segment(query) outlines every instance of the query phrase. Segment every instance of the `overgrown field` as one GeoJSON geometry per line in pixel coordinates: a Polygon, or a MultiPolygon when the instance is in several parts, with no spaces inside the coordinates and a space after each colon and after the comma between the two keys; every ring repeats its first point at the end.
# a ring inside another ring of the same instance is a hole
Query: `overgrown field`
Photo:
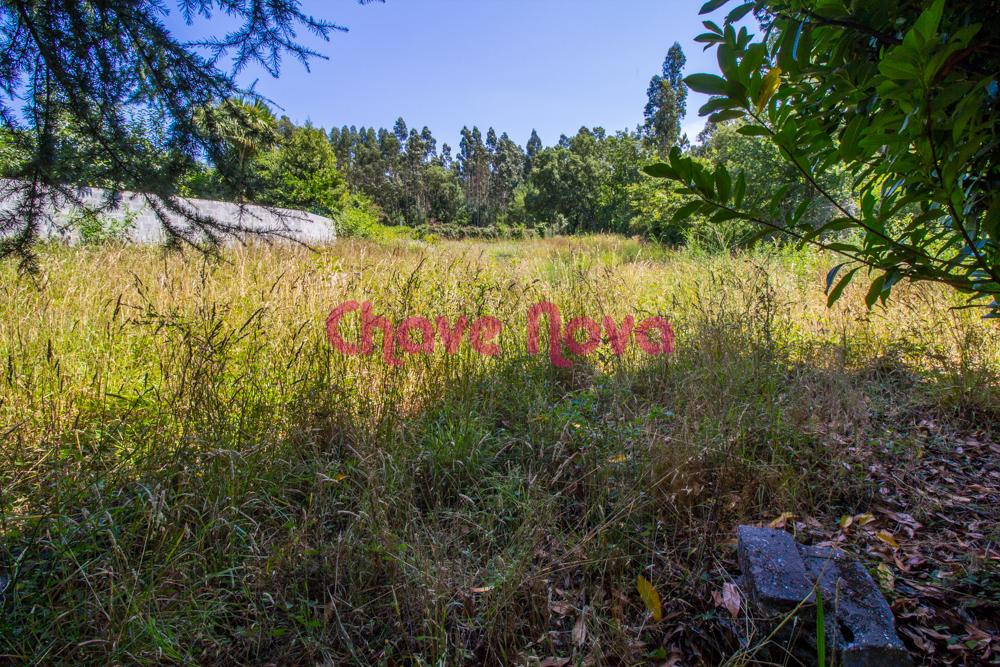
{"type": "Polygon", "coordinates": [[[761,660],[768,640],[741,606],[735,617],[719,593],[735,578],[734,528],[740,523],[776,523],[808,542],[833,541],[858,555],[881,581],[910,649],[930,662],[973,664],[998,660],[1000,469],[1000,329],[937,287],[901,288],[887,308],[865,309],[861,285],[827,310],[823,279],[835,258],[791,251],[731,256],[700,256],[611,237],[496,243],[341,242],[325,250],[257,247],[225,251],[220,261],[141,248],[44,248],[37,278],[19,277],[15,265],[0,266],[0,653],[15,662],[118,664],[718,664],[761,660]],[[457,354],[410,355],[401,369],[387,366],[379,355],[347,357],[332,350],[323,330],[328,311],[347,299],[366,300],[396,323],[408,315],[493,315],[505,322],[498,357],[481,356],[464,344],[457,354]],[[676,352],[666,359],[631,350],[618,358],[604,345],[566,370],[525,352],[527,308],[542,299],[559,305],[565,322],[576,315],[666,315],[676,332],[676,352]],[[640,574],[653,582],[663,601],[664,620],[654,621],[635,589],[640,574]]]}

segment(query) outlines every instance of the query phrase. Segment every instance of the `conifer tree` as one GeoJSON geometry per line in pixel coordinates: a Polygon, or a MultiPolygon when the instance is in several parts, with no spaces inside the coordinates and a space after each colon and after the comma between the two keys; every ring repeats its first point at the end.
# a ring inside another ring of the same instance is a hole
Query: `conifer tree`
{"type": "MultiPolygon", "coordinates": [[[[16,138],[18,149],[31,157],[7,172],[0,196],[16,204],[0,215],[0,256],[19,255],[27,268],[33,264],[31,250],[52,210],[67,202],[83,205],[76,186],[100,184],[112,191],[126,189],[143,192],[171,240],[196,243],[219,240],[222,235],[247,230],[239,221],[221,221],[199,214],[176,197],[185,175],[204,158],[213,163],[222,159],[228,145],[218,133],[207,132],[199,115],[229,99],[258,100],[257,95],[237,84],[236,76],[250,65],[258,65],[276,77],[286,54],[306,64],[319,54],[296,40],[296,33],[307,32],[325,39],[342,27],[303,13],[299,0],[277,0],[242,2],[207,0],[64,0],[56,2],[6,0],[0,3],[0,128],[16,138]],[[163,10],[173,9],[189,22],[214,22],[228,26],[225,36],[205,38],[197,45],[181,40],[164,25],[163,10]],[[71,130],[85,150],[59,155],[59,137],[71,130]],[[188,224],[176,224],[178,215],[188,224]]],[[[105,202],[105,208],[117,204],[113,191],[105,202]]],[[[242,191],[239,183],[229,183],[229,190],[242,191]]]]}

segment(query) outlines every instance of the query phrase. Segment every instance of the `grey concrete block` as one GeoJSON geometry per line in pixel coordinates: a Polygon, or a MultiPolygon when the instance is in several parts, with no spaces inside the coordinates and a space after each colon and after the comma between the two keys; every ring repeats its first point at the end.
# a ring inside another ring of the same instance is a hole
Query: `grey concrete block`
{"type": "Polygon", "coordinates": [[[812,595],[813,588],[793,538],[785,531],[741,525],[738,529],[738,558],[752,601],[765,616],[773,616],[789,612],[812,595]]]}
{"type": "MultiPolygon", "coordinates": [[[[913,663],[896,633],[893,614],[877,585],[865,568],[843,551],[799,545],[787,532],[776,529],[741,526],[738,530],[738,556],[750,598],[760,616],[774,620],[791,612],[804,600],[809,603],[797,612],[802,629],[815,627],[815,590],[817,585],[823,592],[827,644],[840,658],[844,667],[904,667],[913,663]]],[[[815,632],[802,631],[801,637],[810,648],[790,647],[805,658],[815,649],[815,632]]],[[[790,643],[794,640],[787,632],[779,637],[790,643]]]]}
{"type": "Polygon", "coordinates": [[[820,582],[828,615],[834,627],[828,630],[828,635],[833,637],[846,667],[878,667],[910,664],[908,653],[897,634],[891,609],[865,567],[840,550],[800,546],[799,550],[811,580],[820,582]]]}

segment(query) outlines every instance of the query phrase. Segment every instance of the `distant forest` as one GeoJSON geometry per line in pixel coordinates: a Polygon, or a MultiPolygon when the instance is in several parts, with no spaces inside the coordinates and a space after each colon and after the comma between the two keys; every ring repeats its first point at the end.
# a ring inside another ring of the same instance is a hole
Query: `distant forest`
{"type": "MultiPolygon", "coordinates": [[[[429,127],[412,128],[400,117],[392,128],[359,127],[323,128],[295,125],[287,118],[276,119],[265,105],[228,101],[222,114],[250,120],[257,133],[227,139],[234,149],[223,164],[198,163],[184,182],[184,194],[306,208],[338,219],[343,230],[356,235],[399,234],[494,237],[555,233],[612,232],[646,235],[673,241],[683,241],[683,229],[665,223],[669,192],[641,173],[641,166],[665,155],[673,145],[688,142],[679,129],[686,110],[687,89],[682,80],[685,57],[679,44],[671,47],[660,73],[651,79],[642,126],[609,134],[604,128],[582,128],[572,137],[562,135],[555,145],[546,146],[534,130],[523,146],[504,132],[472,126],[463,128],[457,148],[438,141],[429,127]],[[226,191],[225,182],[249,183],[243,192],[226,191]],[[220,170],[236,170],[238,178],[220,179],[220,170]]],[[[219,121],[220,131],[238,127],[237,123],[219,121]]]]}
{"type": "MultiPolygon", "coordinates": [[[[225,148],[211,156],[188,160],[176,187],[179,195],[304,209],[336,219],[341,234],[368,237],[416,236],[499,238],[601,232],[637,235],[672,244],[699,243],[727,249],[749,241],[758,230],[744,220],[710,225],[696,216],[678,214],[688,200],[662,181],[643,175],[642,166],[665,158],[674,145],[705,162],[748,171],[748,196],[765,201],[775,194],[776,183],[798,179],[766,139],[738,134],[740,120],[709,124],[693,144],[680,130],[687,111],[687,87],[682,78],[686,60],[679,43],[668,50],[662,69],[649,83],[642,125],[617,132],[585,127],[547,147],[534,130],[523,147],[506,133],[474,126],[463,128],[457,149],[436,139],[429,128],[410,128],[402,117],[390,129],[369,127],[318,128],[310,124],[298,126],[286,117],[277,118],[262,100],[226,99],[206,106],[195,115],[202,132],[225,148]]],[[[121,180],[86,134],[67,121],[59,131],[55,165],[68,165],[59,181],[84,186],[109,186],[109,173],[121,180]]],[[[9,131],[0,140],[0,170],[5,175],[22,173],[26,158],[9,131]]],[[[154,119],[139,127],[135,144],[161,142],[154,119]]],[[[815,196],[804,180],[796,191],[780,193],[793,204],[815,196]]]]}

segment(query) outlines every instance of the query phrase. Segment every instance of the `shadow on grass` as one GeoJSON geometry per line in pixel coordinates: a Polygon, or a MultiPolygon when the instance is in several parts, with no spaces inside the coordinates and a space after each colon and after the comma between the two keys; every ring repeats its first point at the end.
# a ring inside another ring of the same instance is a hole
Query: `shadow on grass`
{"type": "Polygon", "coordinates": [[[780,514],[839,516],[865,509],[877,490],[856,460],[887,422],[925,409],[913,404],[916,386],[931,382],[881,362],[850,370],[822,356],[797,361],[754,326],[703,323],[676,355],[666,360],[578,360],[573,370],[557,370],[538,358],[517,357],[470,368],[460,360],[426,369],[419,398],[409,401],[386,368],[353,380],[334,371],[338,362],[318,345],[294,380],[275,390],[266,366],[223,379],[226,351],[175,387],[80,406],[75,428],[43,443],[22,442],[7,451],[14,476],[4,480],[3,560],[10,583],[3,592],[2,653],[14,659],[73,662],[299,663],[303,662],[512,664],[549,656],[591,657],[599,663],[640,661],[671,643],[689,645],[713,662],[735,648],[710,599],[735,524],[768,520],[780,514]],[[665,601],[670,624],[650,624],[633,585],[639,573],[652,580],[665,601]],[[364,380],[379,388],[365,400],[349,400],[364,380]],[[32,459],[34,446],[49,453],[32,459]]]}

